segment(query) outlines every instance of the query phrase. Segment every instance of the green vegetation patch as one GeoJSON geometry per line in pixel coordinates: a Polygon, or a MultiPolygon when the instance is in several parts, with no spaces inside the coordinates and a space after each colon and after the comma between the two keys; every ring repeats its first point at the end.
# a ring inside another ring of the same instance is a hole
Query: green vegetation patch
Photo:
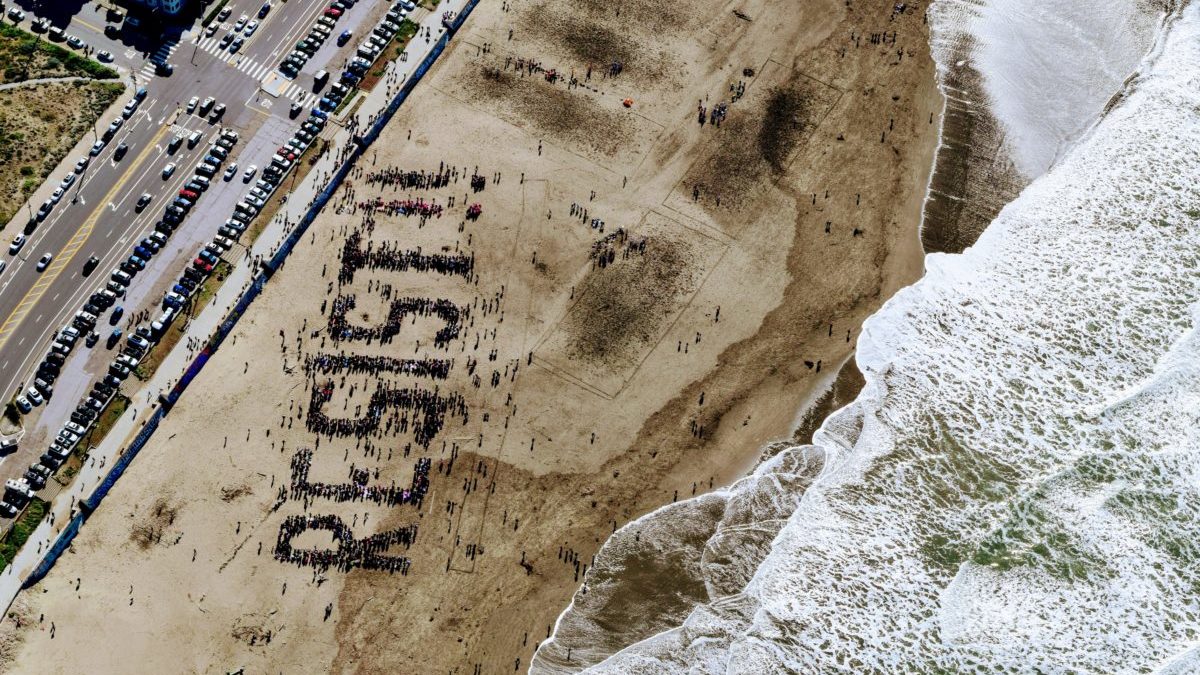
{"type": "Polygon", "coordinates": [[[80,442],[75,449],[82,457],[89,447],[95,447],[105,438],[111,429],[129,406],[131,401],[127,396],[118,393],[100,415],[96,424],[80,442]]]}
{"type": "Polygon", "coordinates": [[[0,23],[0,64],[4,65],[0,73],[0,83],[11,83],[35,79],[79,76],[105,80],[118,79],[118,74],[115,70],[11,25],[0,23]]]}
{"type": "MultiPolygon", "coordinates": [[[[0,228],[10,221],[28,198],[52,172],[81,137],[91,132],[100,115],[124,92],[124,85],[118,83],[75,81],[32,85],[0,91],[0,228]]],[[[68,203],[79,183],[78,179],[63,199],[68,203]]]]}
{"type": "Polygon", "coordinates": [[[9,532],[0,543],[0,569],[7,567],[47,513],[49,505],[45,500],[34,497],[27,506],[22,514],[9,532]]]}

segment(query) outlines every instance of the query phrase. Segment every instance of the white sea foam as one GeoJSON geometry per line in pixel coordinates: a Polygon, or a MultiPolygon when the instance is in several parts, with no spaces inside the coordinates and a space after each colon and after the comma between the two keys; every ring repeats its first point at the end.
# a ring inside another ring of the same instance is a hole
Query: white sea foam
{"type": "MultiPolygon", "coordinates": [[[[826,462],[740,593],[723,592],[698,605],[678,624],[616,653],[591,669],[600,673],[948,672],[1194,672],[1200,664],[1200,373],[1200,51],[1200,3],[1184,8],[1125,98],[1002,213],[975,246],[960,256],[930,255],[926,277],[889,301],[864,329],[856,359],[868,383],[855,403],[831,417],[816,435],[815,446],[788,449],[764,470],[820,451],[826,462]]],[[[721,497],[729,501],[768,478],[761,473],[721,497]]]]}
{"type": "MultiPolygon", "coordinates": [[[[938,0],[929,8],[934,25],[943,27],[935,42],[935,48],[955,44],[961,34],[970,36],[974,46],[970,54],[974,66],[982,75],[990,110],[1006,133],[1007,146],[1019,171],[1029,180],[1043,174],[1058,156],[1100,116],[1111,96],[1118,91],[1149,50],[1159,32],[1161,13],[1149,9],[1144,1],[1124,0],[1085,3],[1077,0],[938,0]]],[[[938,54],[934,53],[945,66],[953,65],[950,54],[938,54]]]]}

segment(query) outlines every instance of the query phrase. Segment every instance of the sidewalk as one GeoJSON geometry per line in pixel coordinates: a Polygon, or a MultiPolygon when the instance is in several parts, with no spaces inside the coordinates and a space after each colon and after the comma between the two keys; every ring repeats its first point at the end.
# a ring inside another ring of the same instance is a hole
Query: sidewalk
{"type": "MultiPolygon", "coordinates": [[[[135,392],[127,392],[132,401],[129,412],[118,420],[104,440],[91,451],[88,462],[81,468],[72,485],[62,490],[53,500],[48,517],[42,521],[13,561],[0,575],[0,606],[8,608],[19,592],[24,579],[40,563],[42,556],[78,511],[77,505],[89,496],[102,481],[117,459],[158,407],[158,395],[168,393],[195,357],[186,347],[190,342],[207,343],[255,277],[255,259],[269,260],[308,210],[314,199],[327,186],[322,176],[331,176],[348,153],[352,135],[348,129],[331,124],[326,131],[333,130],[329,150],[312,168],[304,180],[291,191],[287,201],[261,234],[248,252],[231,261],[234,267],[208,306],[188,325],[177,345],[165,358],[152,378],[135,392]]],[[[446,11],[460,12],[469,0],[449,0],[419,20],[420,30],[405,50],[407,59],[389,62],[385,76],[363,100],[356,115],[362,128],[368,126],[391,102],[393,95],[436,46],[446,29],[441,25],[441,14],[446,11]],[[424,37],[427,28],[431,38],[424,37]]]]}

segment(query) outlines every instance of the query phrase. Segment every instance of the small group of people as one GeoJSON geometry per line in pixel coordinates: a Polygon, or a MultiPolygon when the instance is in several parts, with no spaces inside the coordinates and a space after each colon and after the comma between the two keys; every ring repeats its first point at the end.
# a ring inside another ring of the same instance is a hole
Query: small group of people
{"type": "Polygon", "coordinates": [[[618,230],[593,243],[590,257],[599,268],[603,269],[616,260],[618,250],[620,251],[622,259],[627,259],[633,255],[645,255],[647,244],[647,238],[632,239],[624,228],[618,228],[618,230]]]}

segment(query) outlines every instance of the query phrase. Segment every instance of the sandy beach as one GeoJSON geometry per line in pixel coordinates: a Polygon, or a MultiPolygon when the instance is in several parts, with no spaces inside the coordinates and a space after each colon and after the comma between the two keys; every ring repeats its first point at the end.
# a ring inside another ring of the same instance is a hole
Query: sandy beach
{"type": "Polygon", "coordinates": [[[819,401],[852,351],[861,321],[922,272],[919,226],[942,114],[922,5],[770,1],[617,7],[597,0],[484,1],[295,252],[46,579],[20,596],[3,622],[3,665],[7,672],[520,672],[584,579],[594,553],[617,527],[653,509],[733,481],[755,464],[767,443],[813,428],[805,407],[819,401]]]}

